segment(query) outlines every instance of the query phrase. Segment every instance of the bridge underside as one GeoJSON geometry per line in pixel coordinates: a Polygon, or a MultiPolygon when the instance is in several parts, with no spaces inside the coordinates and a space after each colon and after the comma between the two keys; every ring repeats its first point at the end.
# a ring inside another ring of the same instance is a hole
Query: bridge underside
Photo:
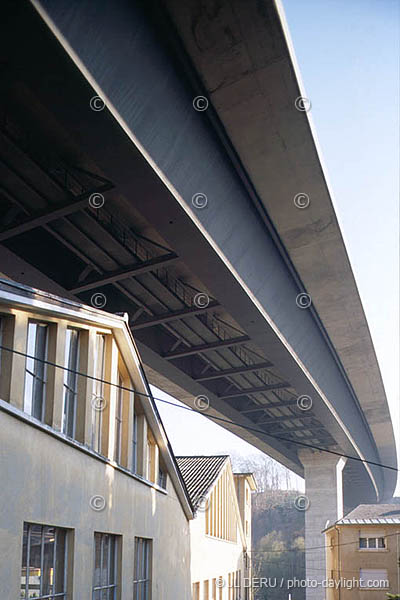
{"type": "MultiPolygon", "coordinates": [[[[90,101],[97,94],[28,1],[9,11],[10,18],[2,24],[1,43],[2,77],[0,151],[1,206],[0,271],[24,283],[34,285],[90,303],[94,294],[102,293],[106,299],[105,310],[129,312],[133,332],[151,382],[194,408],[194,397],[205,394],[210,401],[209,415],[221,416],[262,433],[227,424],[223,425],[301,475],[305,474],[297,452],[303,443],[356,456],[356,449],[336,417],[340,417],[366,458],[379,462],[378,450],[315,312],[296,307],[296,295],[303,289],[291,270],[290,260],[282,254],[273,226],[263,221],[231,161],[226,157],[207,115],[195,112],[190,104],[182,122],[174,121],[180,109],[181,95],[192,98],[190,81],[183,81],[181,91],[159,72],[163,85],[152,92],[151,70],[157,66],[157,56],[142,56],[137,66],[130,63],[130,76],[102,59],[109,80],[108,98],[116,88],[122,107],[138,103],[132,119],[136,136],[163,137],[159,127],[150,127],[161,116],[174,131],[175,144],[158,139],[157,169],[152,167],[127,132],[127,117],[117,119],[114,110],[91,110],[90,101]],[[187,183],[186,202],[178,201],[172,176],[187,183]],[[196,211],[190,199],[196,192],[207,194],[208,207],[196,211]],[[312,409],[303,412],[296,402],[299,395],[308,394],[313,400],[312,409]],[[132,78],[149,99],[144,105],[129,87],[132,78]],[[98,208],[88,199],[97,192],[104,196],[105,203],[98,208]],[[242,284],[241,267],[254,279],[242,284]],[[265,281],[270,292],[269,300],[263,297],[265,281]],[[286,323],[288,313],[292,322],[277,328],[275,323],[286,323]],[[293,354],[292,347],[303,361],[301,365],[293,354]],[[207,306],[198,294],[207,294],[207,306]],[[190,160],[179,160],[179,151],[190,160]],[[332,406],[323,401],[329,395],[332,406]]],[[[360,462],[348,460],[344,472],[345,505],[377,499],[370,475],[360,462]]],[[[370,467],[378,488],[383,491],[385,473],[370,467]]],[[[141,32],[134,48],[137,54],[147,39],[141,32]]],[[[92,51],[96,57],[96,32],[93,24],[92,51]]]]}

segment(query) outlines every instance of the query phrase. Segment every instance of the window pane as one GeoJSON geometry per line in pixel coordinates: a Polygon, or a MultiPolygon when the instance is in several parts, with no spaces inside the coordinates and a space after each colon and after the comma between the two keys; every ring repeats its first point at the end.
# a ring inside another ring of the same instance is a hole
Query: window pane
{"type": "Polygon", "coordinates": [[[368,547],[371,548],[376,548],[376,540],[377,542],[376,538],[368,538],[368,547]]]}
{"type": "Polygon", "coordinates": [[[360,538],[359,543],[359,547],[362,548],[367,548],[367,538],[360,538]]]}
{"type": "MultiPolygon", "coordinates": [[[[123,397],[123,391],[120,387],[117,391],[116,407],[115,422],[115,439],[114,458],[116,462],[120,463],[121,458],[122,424],[123,397]]],[[[123,385],[123,381],[120,375],[118,381],[119,386],[124,386],[123,385]]]]}
{"type": "Polygon", "coordinates": [[[113,536],[110,540],[110,544],[109,565],[109,585],[111,584],[115,584],[116,582],[116,571],[115,566],[116,554],[116,550],[115,546],[116,544],[116,540],[113,536]]]}
{"type": "Polygon", "coordinates": [[[105,345],[105,336],[98,334],[96,337],[95,360],[95,367],[94,371],[96,380],[93,380],[93,397],[99,399],[99,402],[94,402],[92,412],[92,449],[101,454],[101,439],[102,417],[102,404],[104,396],[104,385],[101,381],[97,381],[96,379],[104,380],[104,363],[105,355],[104,357],[105,345]]]}
{"type": "Polygon", "coordinates": [[[37,326],[35,352],[35,357],[41,359],[41,361],[35,361],[34,369],[35,377],[34,375],[33,386],[32,415],[38,419],[42,420],[44,415],[44,408],[45,376],[46,366],[42,360],[45,360],[46,356],[47,330],[47,326],[38,324],[37,326]]]}
{"type": "Polygon", "coordinates": [[[103,547],[102,564],[101,585],[105,586],[109,584],[109,549],[110,541],[108,535],[103,535],[103,547]]]}
{"type": "Polygon", "coordinates": [[[378,548],[385,548],[385,539],[383,538],[378,538],[378,548]]]}
{"type": "Polygon", "coordinates": [[[55,529],[49,527],[43,527],[43,560],[42,583],[42,595],[49,595],[53,592],[54,562],[55,531],[55,529]]]}
{"type": "Polygon", "coordinates": [[[47,354],[47,335],[48,329],[47,325],[35,323],[29,323],[28,327],[27,346],[27,354],[33,358],[26,358],[25,386],[24,395],[24,411],[42,421],[44,414],[44,404],[45,386],[46,366],[44,362],[47,354]],[[36,358],[41,360],[34,360],[36,358]]]}
{"type": "Polygon", "coordinates": [[[28,549],[28,525],[24,523],[23,534],[23,544],[22,555],[21,578],[21,599],[26,597],[27,571],[28,549]]]}
{"type": "Polygon", "coordinates": [[[137,468],[137,418],[136,414],[134,414],[133,421],[133,447],[132,468],[132,472],[136,474],[137,468]]]}
{"type": "Polygon", "coordinates": [[[75,431],[75,423],[76,401],[78,376],[76,372],[78,370],[79,352],[79,332],[71,329],[67,329],[66,336],[65,358],[64,365],[68,370],[64,370],[64,398],[63,421],[63,432],[70,437],[74,437],[75,431]]]}
{"type": "Polygon", "coordinates": [[[60,593],[66,591],[66,579],[65,575],[66,565],[66,552],[67,548],[66,541],[66,532],[59,528],[56,532],[56,543],[55,574],[55,580],[54,584],[55,588],[55,593],[60,593]]]}
{"type": "Polygon", "coordinates": [[[94,537],[95,539],[94,564],[94,587],[100,586],[101,582],[101,535],[96,533],[94,537]]]}
{"type": "Polygon", "coordinates": [[[30,534],[29,561],[29,571],[28,594],[28,598],[37,597],[40,595],[40,585],[41,563],[41,550],[42,528],[40,525],[32,525],[30,534]]]}

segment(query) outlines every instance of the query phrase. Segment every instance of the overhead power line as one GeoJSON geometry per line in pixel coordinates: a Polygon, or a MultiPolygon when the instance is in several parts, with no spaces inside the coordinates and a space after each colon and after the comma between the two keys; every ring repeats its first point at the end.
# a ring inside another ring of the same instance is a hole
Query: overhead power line
{"type": "Polygon", "coordinates": [[[304,442],[283,437],[279,435],[268,433],[263,430],[210,414],[200,410],[186,406],[177,404],[161,398],[156,398],[151,394],[147,394],[125,386],[102,379],[56,363],[48,360],[36,358],[36,357],[20,351],[0,345],[0,349],[40,362],[53,367],[58,368],[95,381],[126,391],[131,392],[174,407],[192,412],[220,422],[239,427],[245,430],[259,434],[274,439],[331,454],[366,464],[371,465],[398,472],[398,468],[392,466],[350,455],[304,442]]]}

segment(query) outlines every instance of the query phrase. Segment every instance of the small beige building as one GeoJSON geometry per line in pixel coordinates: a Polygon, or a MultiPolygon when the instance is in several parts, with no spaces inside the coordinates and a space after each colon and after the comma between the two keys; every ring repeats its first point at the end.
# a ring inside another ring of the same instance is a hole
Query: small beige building
{"type": "Polygon", "coordinates": [[[400,594],[400,504],[376,504],[372,505],[360,505],[352,511],[325,530],[327,565],[326,588],[326,600],[385,600],[387,593],[394,594],[400,594]]]}
{"type": "Polygon", "coordinates": [[[191,596],[189,522],[193,515],[191,504],[144,375],[126,315],[118,316],[6,280],[0,279],[0,320],[1,332],[0,377],[1,500],[0,521],[0,599],[5,600],[28,598],[56,600],[189,600],[191,596]]]}
{"type": "Polygon", "coordinates": [[[182,456],[176,458],[195,509],[195,518],[190,524],[192,600],[252,600],[251,581],[251,493],[256,490],[256,484],[252,473],[233,473],[229,456],[182,456]]]}

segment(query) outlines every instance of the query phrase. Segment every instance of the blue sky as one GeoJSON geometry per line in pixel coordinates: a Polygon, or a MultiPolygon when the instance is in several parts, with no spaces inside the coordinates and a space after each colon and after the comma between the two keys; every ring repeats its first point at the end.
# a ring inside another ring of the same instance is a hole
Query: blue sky
{"type": "MultiPolygon", "coordinates": [[[[312,117],[333,193],[335,207],[369,325],[382,374],[400,449],[399,376],[399,146],[399,3],[391,0],[282,0],[306,95],[312,102],[312,117]]],[[[216,425],[197,415],[190,415],[185,411],[160,405],[160,410],[174,449],[178,453],[193,453],[227,451],[252,453],[254,449],[227,432],[216,434],[216,425]]]]}

